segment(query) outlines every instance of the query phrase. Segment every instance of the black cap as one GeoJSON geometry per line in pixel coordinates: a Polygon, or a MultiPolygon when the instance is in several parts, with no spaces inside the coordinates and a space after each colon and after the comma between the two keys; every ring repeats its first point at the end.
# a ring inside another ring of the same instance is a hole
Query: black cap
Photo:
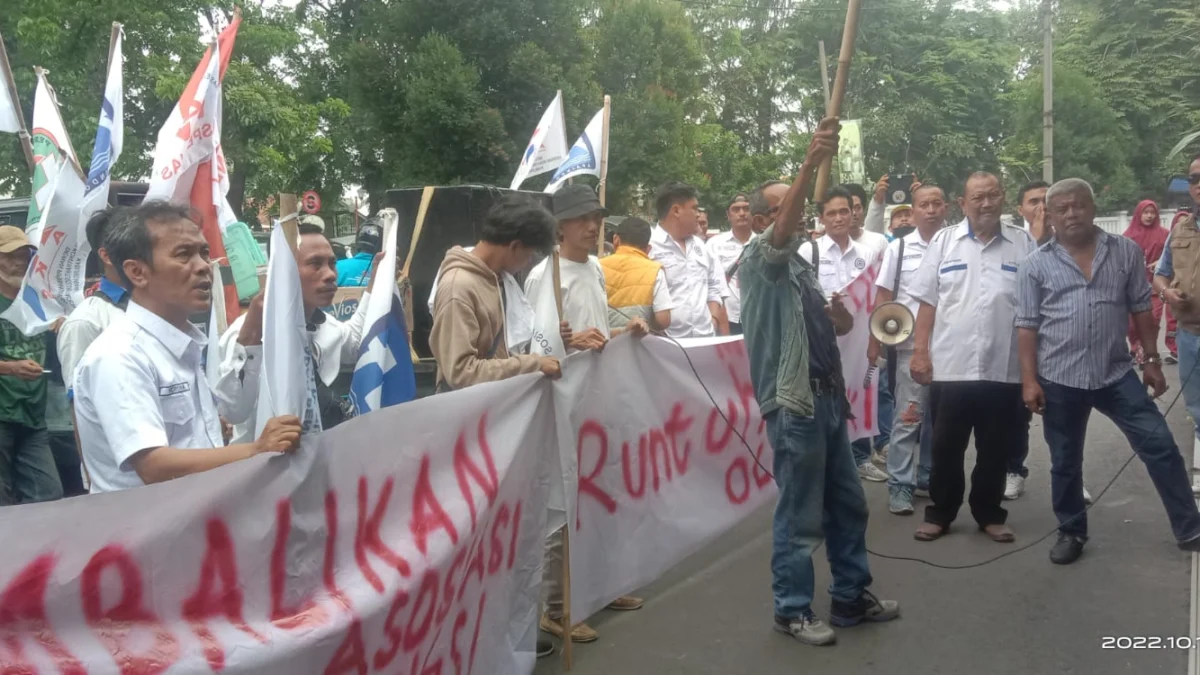
{"type": "Polygon", "coordinates": [[[554,194],[552,202],[553,208],[553,214],[557,220],[568,220],[581,217],[598,211],[602,216],[607,216],[608,212],[599,201],[595,191],[588,185],[569,185],[563,187],[554,194]]]}

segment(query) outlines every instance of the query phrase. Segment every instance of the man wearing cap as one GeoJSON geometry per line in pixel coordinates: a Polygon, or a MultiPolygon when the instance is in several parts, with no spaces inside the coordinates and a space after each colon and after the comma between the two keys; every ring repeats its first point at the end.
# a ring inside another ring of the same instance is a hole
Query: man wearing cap
{"type": "MultiPolygon", "coordinates": [[[[610,337],[607,291],[603,270],[597,258],[589,254],[596,242],[606,212],[591,187],[582,184],[565,186],[554,194],[552,207],[560,235],[559,256],[559,280],[562,286],[562,320],[569,325],[570,337],[566,345],[569,352],[602,349],[610,337]]],[[[562,577],[563,536],[561,530],[551,535],[546,542],[543,588],[546,612],[541,621],[542,630],[564,639],[562,577]]],[[[536,298],[542,283],[553,283],[552,257],[547,257],[530,271],[525,285],[526,295],[531,299],[536,298]]],[[[571,627],[570,638],[575,642],[592,642],[598,638],[597,633],[583,622],[571,627]]],[[[613,610],[636,610],[642,606],[643,600],[622,596],[609,605],[613,610]]],[[[649,328],[642,318],[634,318],[623,329],[636,335],[645,335],[649,328]]]]}
{"type": "MultiPolygon", "coordinates": [[[[62,497],[63,490],[50,447],[46,419],[46,409],[48,384],[44,370],[47,354],[45,336],[26,337],[15,325],[0,318],[0,506],[55,500],[62,497]]],[[[36,250],[20,228],[3,225],[0,229],[0,314],[8,310],[20,291],[22,282],[36,250]]]]}
{"type": "Polygon", "coordinates": [[[905,204],[901,204],[894,207],[890,215],[890,221],[888,229],[888,235],[889,241],[894,241],[909,234],[915,229],[913,225],[913,209],[911,205],[905,204]]]}
{"type": "Polygon", "coordinates": [[[740,292],[737,275],[737,264],[745,247],[755,235],[752,228],[749,207],[749,197],[743,193],[738,193],[733,198],[727,210],[727,217],[731,227],[729,231],[718,234],[709,239],[706,245],[710,253],[716,260],[728,284],[730,295],[725,298],[724,305],[729,323],[731,335],[742,335],[740,320],[740,292]]]}
{"type": "Polygon", "coordinates": [[[357,235],[354,247],[355,255],[350,258],[336,261],[337,277],[337,287],[360,287],[368,285],[369,277],[368,273],[375,255],[381,251],[383,233],[382,228],[375,220],[368,220],[362,224],[357,235]]]}

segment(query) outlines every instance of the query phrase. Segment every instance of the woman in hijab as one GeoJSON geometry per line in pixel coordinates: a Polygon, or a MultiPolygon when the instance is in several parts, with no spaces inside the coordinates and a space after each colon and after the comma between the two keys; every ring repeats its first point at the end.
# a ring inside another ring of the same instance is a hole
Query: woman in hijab
{"type": "MultiPolygon", "coordinates": [[[[1161,225],[1159,209],[1154,200],[1144,200],[1137,205],[1130,223],[1123,235],[1137,243],[1144,253],[1147,279],[1152,282],[1153,272],[1163,252],[1169,231],[1161,225]]],[[[1161,320],[1165,310],[1167,317],[1167,331],[1165,341],[1170,355],[1163,360],[1167,363],[1176,363],[1178,356],[1175,338],[1176,330],[1176,320],[1158,296],[1154,295],[1152,299],[1154,317],[1157,325],[1161,320]]],[[[1143,351],[1131,320],[1129,339],[1132,352],[1140,365],[1143,355],[1143,351]]]]}

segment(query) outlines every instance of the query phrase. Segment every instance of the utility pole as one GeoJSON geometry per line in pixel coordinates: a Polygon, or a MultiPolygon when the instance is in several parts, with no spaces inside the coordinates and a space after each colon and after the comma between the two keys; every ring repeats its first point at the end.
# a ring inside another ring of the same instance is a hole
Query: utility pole
{"type": "Polygon", "coordinates": [[[1043,101],[1043,180],[1052,184],[1054,173],[1053,150],[1054,117],[1053,100],[1053,82],[1054,78],[1053,59],[1053,40],[1052,31],[1053,23],[1052,0],[1043,0],[1042,6],[1044,35],[1043,78],[1044,82],[1043,101]]]}

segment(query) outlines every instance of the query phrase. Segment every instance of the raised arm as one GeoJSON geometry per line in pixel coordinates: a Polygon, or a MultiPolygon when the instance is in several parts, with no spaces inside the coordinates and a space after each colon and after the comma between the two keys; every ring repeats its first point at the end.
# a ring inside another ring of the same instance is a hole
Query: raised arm
{"type": "Polygon", "coordinates": [[[772,243],[775,248],[783,248],[795,233],[801,229],[810,185],[813,177],[822,163],[836,154],[840,124],[836,118],[825,118],[814,133],[807,153],[795,180],[780,205],[772,235],[772,243]]]}

